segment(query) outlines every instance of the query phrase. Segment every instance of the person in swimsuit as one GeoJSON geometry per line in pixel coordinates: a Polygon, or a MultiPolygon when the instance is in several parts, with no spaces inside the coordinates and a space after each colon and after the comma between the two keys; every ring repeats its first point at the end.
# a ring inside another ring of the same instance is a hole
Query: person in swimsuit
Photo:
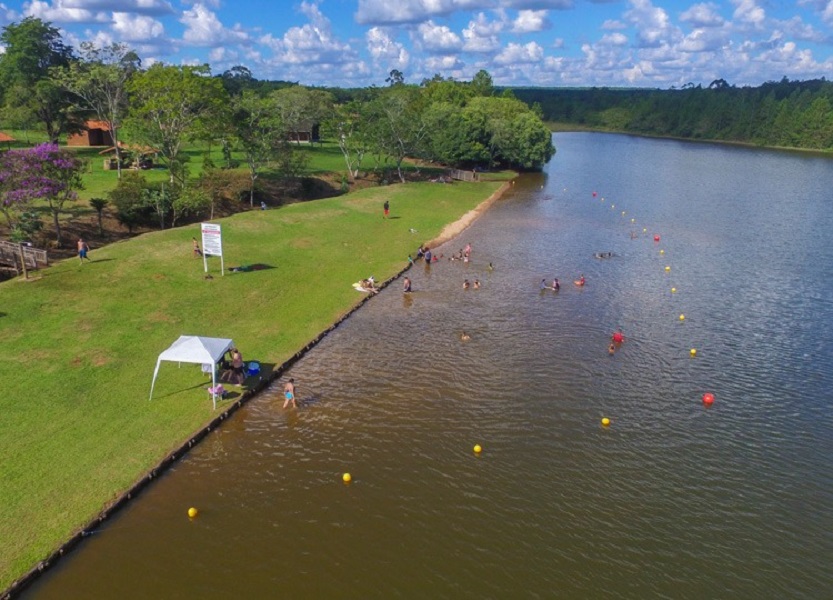
{"type": "Polygon", "coordinates": [[[461,341],[468,341],[471,339],[469,334],[467,334],[464,330],[461,334],[461,341]]]}
{"type": "Polygon", "coordinates": [[[87,255],[89,248],[88,244],[80,237],[77,243],[77,250],[80,262],[83,264],[84,259],[91,261],[87,255]]]}
{"type": "Polygon", "coordinates": [[[412,291],[412,287],[411,281],[409,277],[405,277],[403,283],[403,292],[405,293],[409,293],[412,291]]]}
{"type": "Polygon", "coordinates": [[[552,289],[555,291],[559,291],[560,289],[560,284],[558,279],[556,277],[553,281],[552,285],[552,289]]]}
{"type": "Polygon", "coordinates": [[[232,351],[232,361],[231,365],[232,369],[232,377],[237,385],[241,385],[245,382],[244,363],[240,352],[236,347],[232,351]]]}
{"type": "Polygon", "coordinates": [[[615,344],[613,343],[611,343],[608,348],[609,355],[614,355],[616,350],[615,344]]]}
{"type": "Polygon", "coordinates": [[[473,288],[475,289],[479,289],[480,287],[480,283],[478,279],[475,279],[473,283],[473,288]]]}
{"type": "Polygon", "coordinates": [[[470,287],[470,283],[468,279],[465,279],[463,283],[463,289],[469,289],[470,287]]]}
{"type": "Polygon", "coordinates": [[[284,386],[284,391],[285,401],[282,408],[286,408],[291,402],[292,408],[297,408],[295,396],[295,389],[294,378],[290,378],[288,382],[284,386]]]}

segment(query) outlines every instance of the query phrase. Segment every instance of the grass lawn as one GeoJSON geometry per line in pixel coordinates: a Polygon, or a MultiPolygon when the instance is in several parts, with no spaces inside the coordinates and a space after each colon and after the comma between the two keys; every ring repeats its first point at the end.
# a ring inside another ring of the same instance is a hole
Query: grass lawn
{"type": "Polygon", "coordinates": [[[336,198],[288,205],[279,209],[241,213],[221,221],[226,266],[261,263],[275,268],[219,276],[219,259],[211,259],[212,280],[205,280],[201,260],[192,259],[191,237],[199,237],[199,225],[151,233],[91,251],[91,264],[68,259],[36,274],[42,278],[28,282],[17,279],[0,284],[0,333],[9,351],[0,368],[3,391],[0,401],[0,591],[36,564],[214,415],[205,390],[206,380],[198,365],[163,364],[152,402],[147,399],[156,356],[182,334],[233,338],[247,360],[258,360],[263,365],[279,365],[362,299],[350,284],[373,273],[382,281],[405,267],[407,255],[497,190],[501,181],[449,185],[421,183],[374,188],[336,198]],[[382,203],[389,199],[394,219],[382,220],[382,203]]]}

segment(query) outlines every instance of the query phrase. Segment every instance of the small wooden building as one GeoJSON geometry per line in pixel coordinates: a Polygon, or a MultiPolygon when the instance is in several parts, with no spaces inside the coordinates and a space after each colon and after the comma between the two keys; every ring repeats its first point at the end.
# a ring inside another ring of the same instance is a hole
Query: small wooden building
{"type": "Polygon", "coordinates": [[[113,140],[110,129],[109,124],[103,121],[90,120],[85,123],[85,129],[81,133],[68,135],[67,142],[67,146],[113,146],[113,140]]]}
{"type": "Polygon", "coordinates": [[[290,131],[288,137],[291,142],[302,143],[311,143],[320,141],[319,128],[320,130],[319,124],[310,122],[300,124],[296,131],[290,131]]]}

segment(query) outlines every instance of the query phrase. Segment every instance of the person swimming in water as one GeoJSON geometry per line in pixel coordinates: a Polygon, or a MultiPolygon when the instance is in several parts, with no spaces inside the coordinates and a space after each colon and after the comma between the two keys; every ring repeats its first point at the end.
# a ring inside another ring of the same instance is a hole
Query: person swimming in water
{"type": "Polygon", "coordinates": [[[544,279],[542,279],[540,283],[539,288],[542,290],[547,289],[548,285],[547,287],[546,280],[544,279]]]}
{"type": "Polygon", "coordinates": [[[615,344],[611,342],[611,343],[608,348],[609,355],[614,355],[616,350],[615,344]]]}
{"type": "Polygon", "coordinates": [[[463,283],[463,289],[469,289],[470,287],[470,283],[468,279],[465,279],[463,283]]]}
{"type": "Polygon", "coordinates": [[[411,281],[409,277],[405,277],[403,281],[403,292],[406,293],[410,293],[412,290],[412,285],[411,281]]]}
{"type": "Polygon", "coordinates": [[[585,278],[586,277],[582,274],[578,280],[574,281],[575,285],[579,286],[580,287],[584,286],[586,282],[585,278]]]}
{"type": "Polygon", "coordinates": [[[553,291],[559,291],[560,289],[560,284],[558,278],[554,278],[552,283],[552,287],[553,291]]]}
{"type": "Polygon", "coordinates": [[[480,283],[478,279],[475,279],[473,283],[473,288],[475,289],[479,289],[480,287],[480,283]]]}
{"type": "Polygon", "coordinates": [[[469,334],[467,334],[464,330],[461,334],[461,341],[468,341],[471,339],[469,334]]]}

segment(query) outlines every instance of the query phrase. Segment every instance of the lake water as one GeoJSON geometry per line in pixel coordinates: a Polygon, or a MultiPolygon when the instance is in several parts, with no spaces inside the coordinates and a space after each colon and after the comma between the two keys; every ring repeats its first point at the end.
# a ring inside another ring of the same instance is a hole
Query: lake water
{"type": "Polygon", "coordinates": [[[833,161],[809,155],[591,133],[563,133],[555,136],[558,152],[544,174],[528,175],[458,239],[435,251],[447,256],[471,242],[472,262],[446,261],[410,270],[415,292],[404,297],[398,282],[383,291],[293,368],[302,408],[284,412],[278,389],[251,402],[28,591],[26,598],[701,598],[824,598],[833,594],[833,418],[833,161]],[[613,356],[608,355],[609,336],[620,326],[627,339],[613,356]],[[539,291],[539,281],[560,278],[561,292],[539,291]],[[462,289],[463,279],[482,281],[480,289],[462,289]],[[716,396],[710,408],[700,400],[706,391],[716,396]],[[185,516],[190,505],[202,511],[196,520],[185,516]],[[587,279],[583,289],[571,283],[582,273],[587,279]],[[612,258],[594,259],[595,252],[613,252],[612,258]]]}

